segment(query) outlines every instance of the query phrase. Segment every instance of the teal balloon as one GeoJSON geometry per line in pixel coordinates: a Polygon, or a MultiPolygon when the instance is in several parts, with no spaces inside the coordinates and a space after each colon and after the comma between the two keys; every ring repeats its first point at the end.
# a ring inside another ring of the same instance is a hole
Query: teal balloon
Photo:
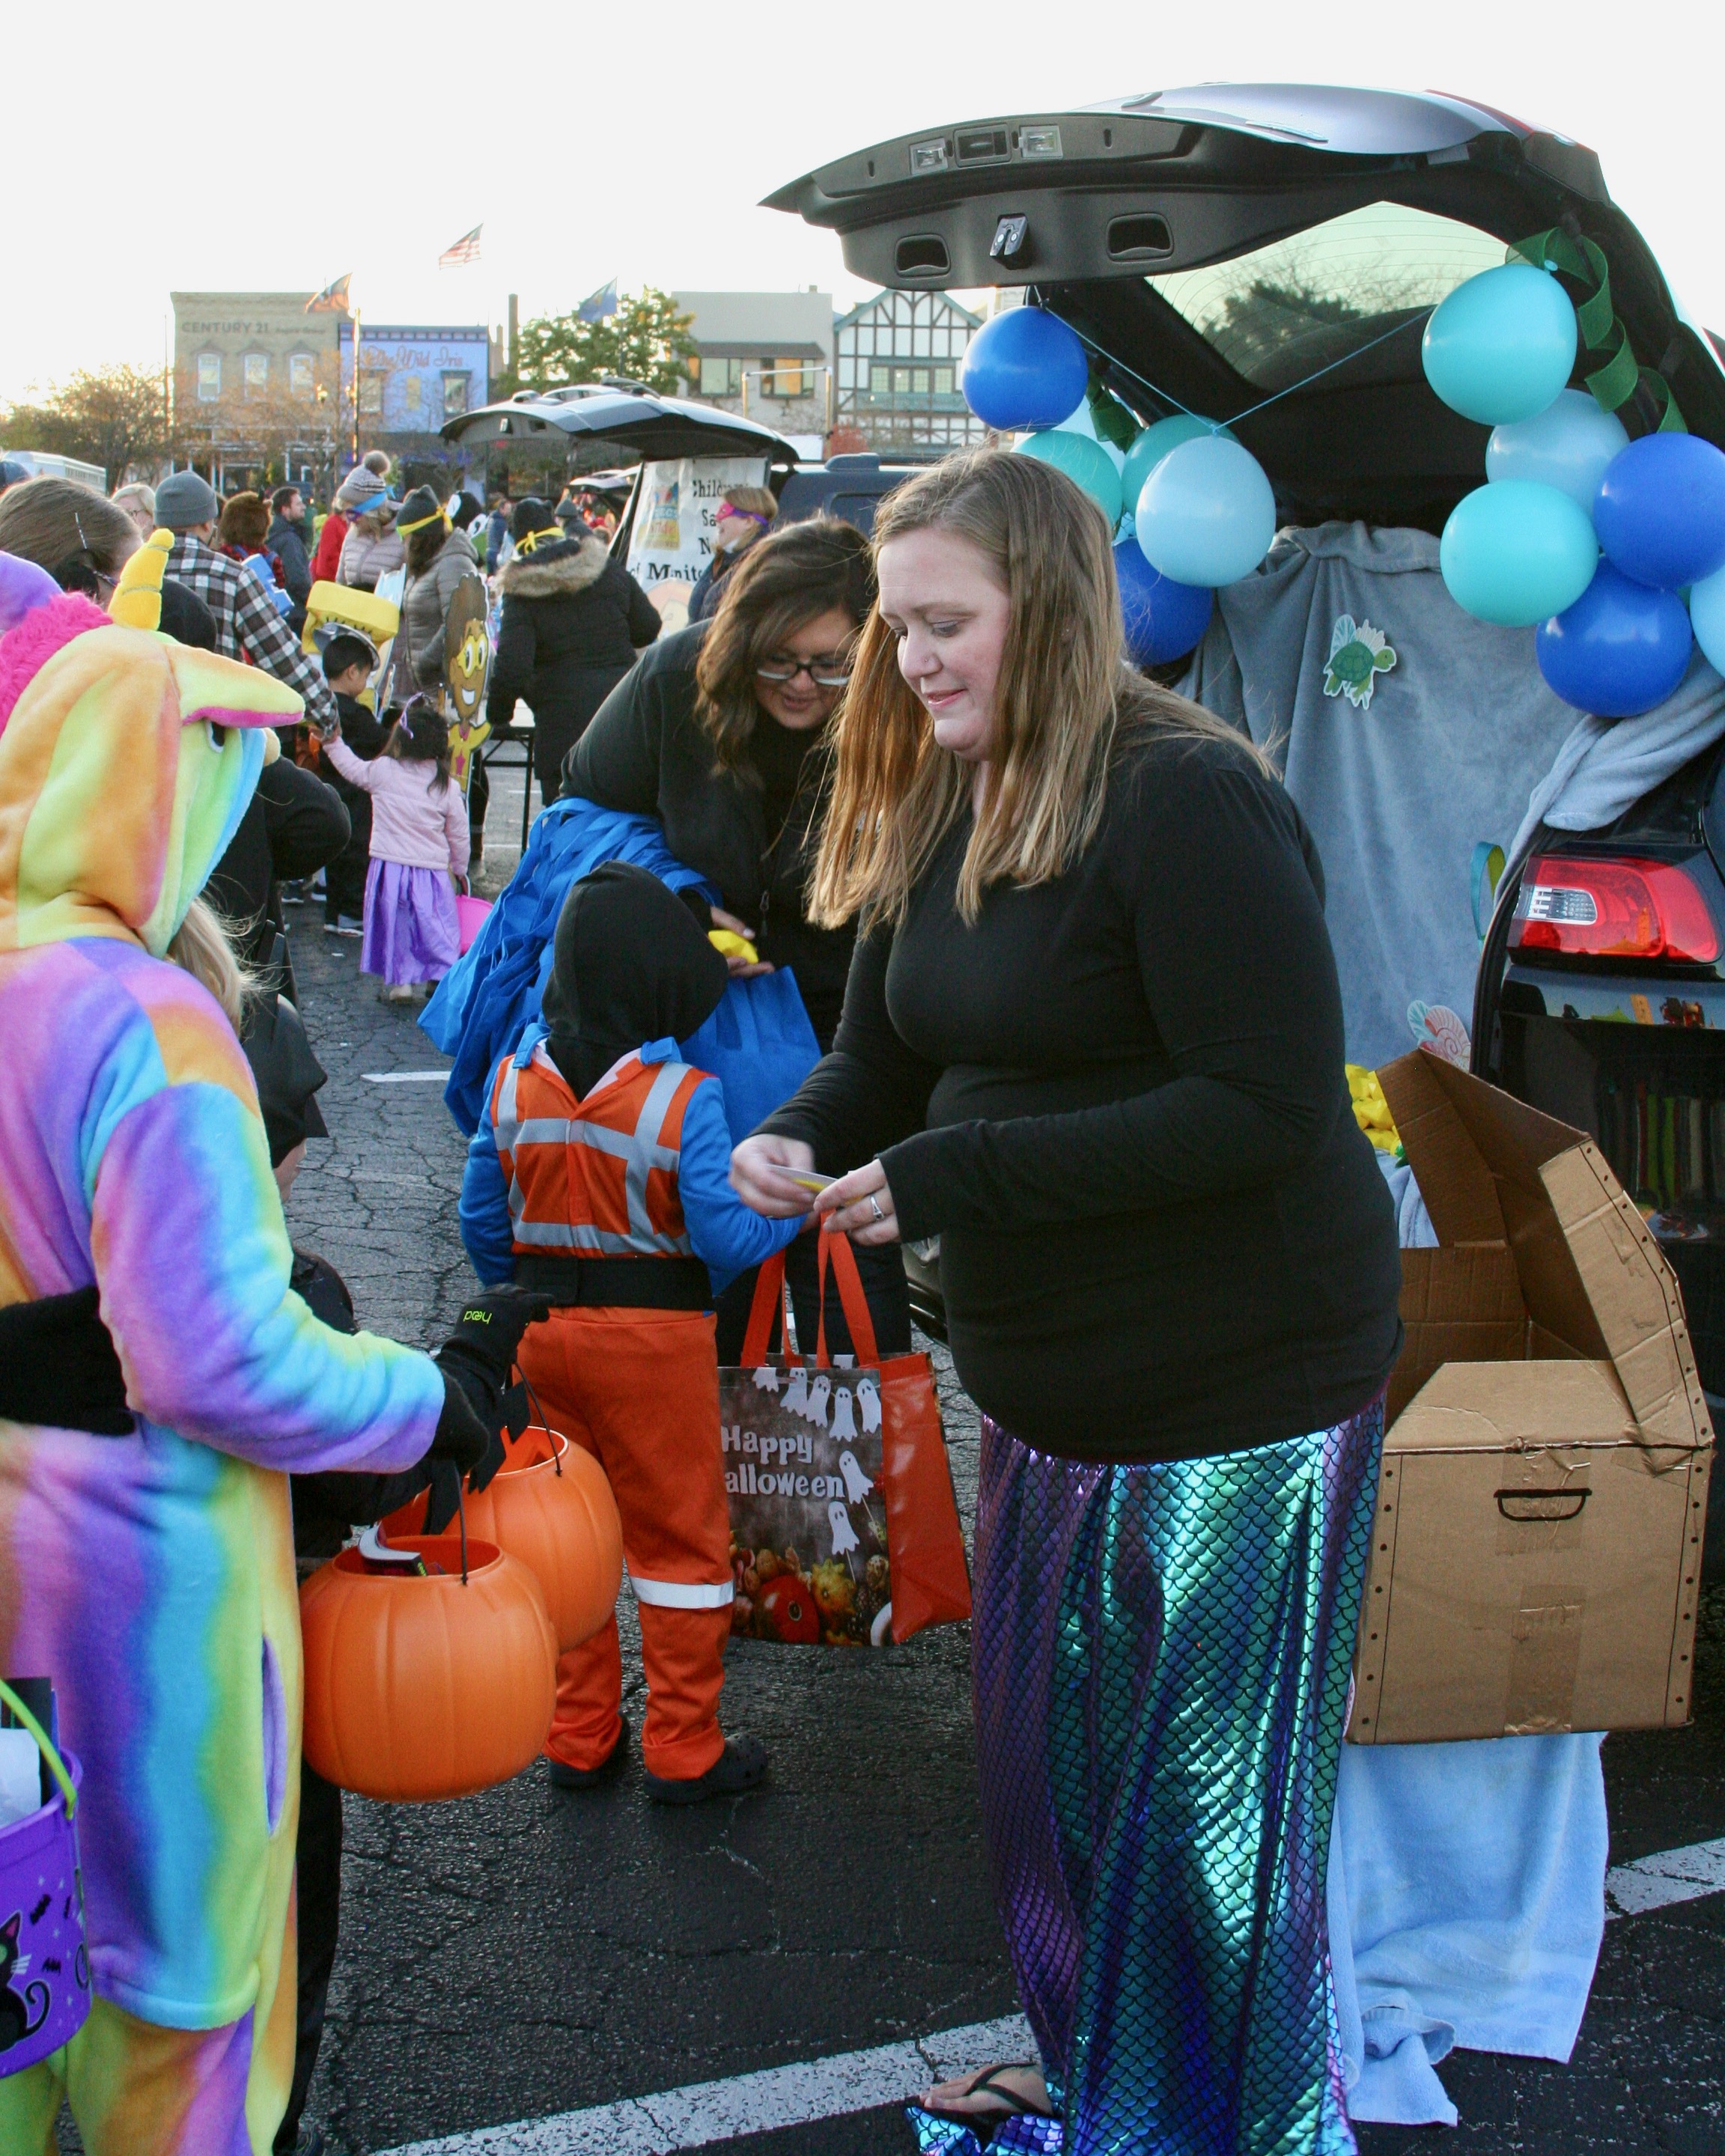
{"type": "Polygon", "coordinates": [[[1694,639],[1715,670],[1725,675],[1725,567],[1692,588],[1689,603],[1694,639]]]}
{"type": "Polygon", "coordinates": [[[1029,435],[1017,444],[1018,453],[1038,459],[1064,472],[1097,503],[1108,521],[1111,531],[1119,521],[1122,503],[1121,474],[1105,449],[1090,437],[1061,429],[1051,429],[1029,435]]]}
{"type": "MultiPolygon", "coordinates": [[[[1129,506],[1136,504],[1153,468],[1176,447],[1189,440],[1209,437],[1218,431],[1209,421],[1185,413],[1177,413],[1155,422],[1137,435],[1127,453],[1122,479],[1122,501],[1129,506]]],[[[1233,441],[1235,438],[1224,428],[1219,430],[1224,439],[1233,441]]]]}
{"type": "Polygon", "coordinates": [[[1630,442],[1620,419],[1602,410],[1589,392],[1564,389],[1548,408],[1530,418],[1497,427],[1487,444],[1486,456],[1487,478],[1493,482],[1522,479],[1558,487],[1591,516],[1599,483],[1612,460],[1630,442]]]}
{"type": "Polygon", "coordinates": [[[1479,423],[1496,428],[1529,419],[1549,408],[1564,388],[1575,362],[1579,330],[1574,305],[1553,276],[1529,264],[1517,262],[1480,273],[1461,285],[1435,309],[1423,333],[1422,357],[1426,377],[1437,396],[1452,409],[1479,423]]]}
{"type": "Polygon", "coordinates": [[[1135,506],[1135,534],[1139,546],[1152,566],[1177,583],[1216,588],[1240,581],[1257,569],[1275,537],[1276,518],[1274,490],[1260,463],[1241,445],[1229,439],[1189,439],[1172,450],[1153,470],[1135,506]]]}
{"type": "Polygon", "coordinates": [[[1599,562],[1599,547],[1588,515],[1568,494],[1553,486],[1528,480],[1502,480],[1478,488],[1462,500],[1446,523],[1440,542],[1440,569],[1447,588],[1460,607],[1479,619],[1502,626],[1530,627],[1568,609],[1589,586],[1599,562]]]}

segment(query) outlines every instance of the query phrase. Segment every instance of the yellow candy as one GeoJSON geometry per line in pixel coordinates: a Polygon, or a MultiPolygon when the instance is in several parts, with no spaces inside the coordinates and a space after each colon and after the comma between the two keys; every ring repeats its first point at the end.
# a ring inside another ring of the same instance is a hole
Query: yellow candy
{"type": "Polygon", "coordinates": [[[1400,1142],[1390,1109],[1374,1072],[1360,1065],[1347,1065],[1345,1070],[1356,1121],[1374,1147],[1387,1152],[1399,1150],[1400,1142]]]}
{"type": "Polygon", "coordinates": [[[750,965],[759,963],[757,948],[743,937],[732,931],[717,929],[709,932],[708,940],[719,952],[727,957],[737,956],[750,965]]]}

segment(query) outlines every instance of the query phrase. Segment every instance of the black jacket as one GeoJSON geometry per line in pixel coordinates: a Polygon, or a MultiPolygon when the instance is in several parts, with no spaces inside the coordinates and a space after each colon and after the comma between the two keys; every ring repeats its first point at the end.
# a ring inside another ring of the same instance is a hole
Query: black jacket
{"type": "Polygon", "coordinates": [[[283,756],[265,768],[229,845],[213,871],[203,895],[236,928],[235,942],[242,957],[257,965],[268,957],[282,923],[272,887],[278,880],[301,879],[334,860],[347,844],[351,828],[347,808],[331,786],[283,756]]]}
{"type": "Polygon", "coordinates": [[[312,581],[304,536],[304,526],[278,516],[272,521],[265,542],[266,550],[275,554],[281,562],[284,583],[295,612],[303,617],[312,581]]]}
{"type": "Polygon", "coordinates": [[[655,642],[661,619],[635,579],[610,559],[603,541],[591,536],[578,542],[556,541],[511,562],[503,572],[501,624],[488,686],[487,714],[494,726],[508,725],[518,697],[529,702],[537,726],[554,731],[588,719],[618,675],[634,665],[637,649],[655,642]]]}
{"type": "Polygon", "coordinates": [[[797,794],[778,831],[769,831],[762,791],[742,775],[716,768],[713,745],[695,721],[696,669],[706,624],[675,633],[655,646],[609,696],[564,763],[563,789],[611,808],[657,817],[672,854],[719,888],[722,907],[757,930],[760,956],[776,966],[792,968],[822,1048],[829,1045],[842,1002],[855,932],[815,928],[805,917],[805,892],[821,834],[829,760],[819,744],[805,757],[797,794]]]}

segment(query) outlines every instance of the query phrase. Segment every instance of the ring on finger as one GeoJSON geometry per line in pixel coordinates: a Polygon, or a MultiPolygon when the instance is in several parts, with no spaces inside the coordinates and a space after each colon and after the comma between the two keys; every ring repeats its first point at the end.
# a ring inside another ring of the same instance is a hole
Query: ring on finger
{"type": "Polygon", "coordinates": [[[871,1193],[868,1198],[874,1221],[878,1222],[883,1221],[886,1216],[880,1206],[877,1197],[871,1193]]]}

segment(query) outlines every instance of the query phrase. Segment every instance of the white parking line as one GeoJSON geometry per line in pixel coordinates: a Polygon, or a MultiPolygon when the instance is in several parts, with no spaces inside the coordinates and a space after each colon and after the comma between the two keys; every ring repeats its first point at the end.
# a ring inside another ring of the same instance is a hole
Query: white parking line
{"type": "Polygon", "coordinates": [[[421,1082],[445,1083],[452,1074],[449,1070],[409,1070],[389,1072],[362,1074],[364,1082],[383,1085],[421,1082]]]}
{"type": "MultiPolygon", "coordinates": [[[[1023,2017],[1010,2016],[895,2044],[682,2087],[617,2102],[402,2146],[384,2156],[667,2156],[759,2133],[902,2102],[931,2082],[1003,2060],[1034,2056],[1034,2044],[1023,2017]]],[[[1725,1890],[1725,1839],[1693,1845],[1611,1868],[1606,1880],[1606,1919],[1636,1914],[1725,1890]]]]}
{"type": "Polygon", "coordinates": [[[1628,1916],[1725,1891],[1725,1838],[1658,1854],[1610,1869],[1606,1880],[1607,1917],[1628,1916]]]}
{"type": "Polygon", "coordinates": [[[1015,2016],[949,2030],[923,2038],[664,2092],[623,2102],[408,2145],[387,2156],[665,2156],[743,2136],[904,2102],[931,2082],[1003,2059],[1034,2056],[1034,2046],[1024,2020],[1015,2016]]]}

